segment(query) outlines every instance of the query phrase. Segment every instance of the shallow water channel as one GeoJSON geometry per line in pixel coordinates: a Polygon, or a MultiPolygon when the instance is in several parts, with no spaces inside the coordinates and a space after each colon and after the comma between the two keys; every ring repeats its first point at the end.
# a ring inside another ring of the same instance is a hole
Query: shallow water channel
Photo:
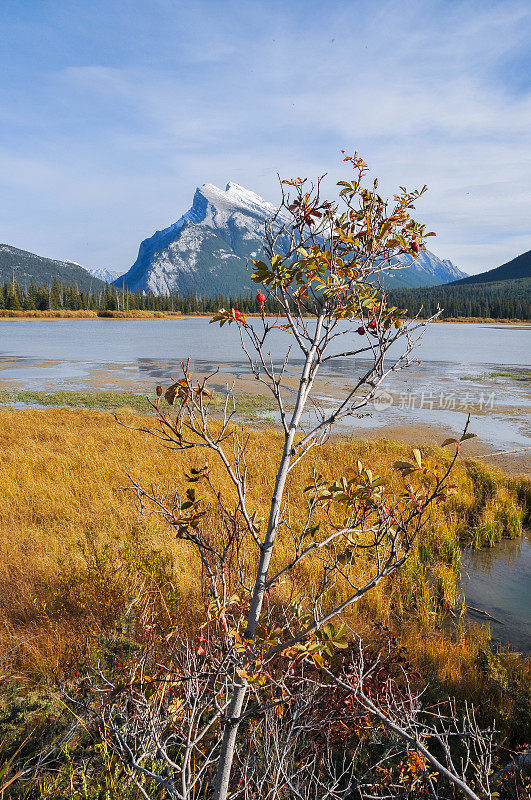
{"type": "Polygon", "coordinates": [[[531,531],[526,531],[523,536],[513,540],[504,539],[493,547],[476,550],[468,548],[462,554],[462,585],[469,610],[469,617],[482,624],[490,624],[493,640],[526,654],[531,654],[531,626],[530,622],[531,600],[531,531]],[[488,614],[489,617],[470,609],[470,606],[488,614]]]}

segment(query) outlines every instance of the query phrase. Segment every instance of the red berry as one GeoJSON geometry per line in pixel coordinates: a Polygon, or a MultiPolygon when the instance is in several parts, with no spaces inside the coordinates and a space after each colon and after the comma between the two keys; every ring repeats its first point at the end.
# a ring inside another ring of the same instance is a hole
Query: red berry
{"type": "Polygon", "coordinates": [[[240,320],[242,319],[242,315],[240,311],[238,310],[234,310],[234,318],[239,321],[240,320]]]}
{"type": "Polygon", "coordinates": [[[377,325],[376,320],[375,321],[374,319],[369,322],[369,328],[373,330],[375,330],[377,325]]]}
{"type": "Polygon", "coordinates": [[[256,300],[261,304],[265,302],[266,297],[265,296],[262,292],[258,292],[256,296],[256,300]]]}
{"type": "Polygon", "coordinates": [[[415,253],[418,253],[419,251],[419,245],[417,241],[412,241],[410,246],[412,251],[415,253]]]}
{"type": "Polygon", "coordinates": [[[362,326],[360,326],[359,328],[358,326],[357,333],[360,335],[364,335],[365,333],[365,328],[362,326]]]}

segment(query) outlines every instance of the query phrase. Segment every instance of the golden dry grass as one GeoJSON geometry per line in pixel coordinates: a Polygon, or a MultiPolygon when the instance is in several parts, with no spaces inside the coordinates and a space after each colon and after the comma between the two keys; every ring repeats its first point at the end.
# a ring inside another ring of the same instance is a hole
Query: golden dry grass
{"type": "Polygon", "coordinates": [[[127,311],[99,311],[88,309],[83,309],[71,310],[65,309],[47,310],[30,310],[0,309],[0,319],[45,319],[49,320],[60,319],[132,319],[139,320],[184,318],[181,313],[169,311],[165,312],[134,309],[127,311]]]}
{"type": "MultiPolygon", "coordinates": [[[[184,472],[204,464],[204,453],[165,451],[148,436],[119,426],[109,413],[64,409],[15,411],[0,410],[0,597],[0,653],[16,648],[18,669],[34,679],[47,679],[67,668],[82,653],[88,637],[116,629],[140,583],[160,592],[167,609],[184,623],[190,623],[199,604],[194,556],[159,518],[139,518],[131,495],[118,489],[128,483],[127,473],[144,482],[185,488],[184,472]]],[[[485,635],[460,633],[451,643],[440,627],[445,615],[458,608],[459,539],[470,525],[481,526],[484,512],[491,516],[498,500],[505,510],[497,516],[505,519],[508,505],[515,512],[517,486],[497,470],[474,462],[459,465],[456,476],[460,494],[446,507],[435,511],[433,522],[400,575],[377,590],[357,612],[357,626],[367,629],[376,619],[399,631],[414,658],[445,682],[459,683],[485,643],[485,635]]],[[[328,443],[318,455],[317,469],[326,476],[337,477],[337,464],[345,474],[360,459],[375,472],[389,475],[393,461],[409,452],[405,445],[385,440],[367,441],[344,440],[328,443]]],[[[248,462],[252,488],[252,509],[265,516],[281,444],[280,436],[273,431],[251,432],[248,462]]],[[[309,462],[292,475],[288,489],[296,517],[299,497],[309,481],[313,462],[309,462]]],[[[209,457],[214,484],[228,486],[221,466],[209,457]]],[[[128,425],[145,424],[147,419],[124,411],[128,425]]],[[[448,459],[446,451],[424,447],[424,454],[448,459]]],[[[311,567],[297,578],[301,581],[312,581],[311,567]]],[[[281,546],[277,558],[281,561],[287,554],[281,546]]]]}

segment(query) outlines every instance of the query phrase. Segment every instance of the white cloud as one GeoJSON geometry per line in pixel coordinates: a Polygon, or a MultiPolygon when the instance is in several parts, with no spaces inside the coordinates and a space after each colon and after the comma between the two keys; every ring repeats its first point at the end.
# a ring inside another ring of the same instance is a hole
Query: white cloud
{"type": "Polygon", "coordinates": [[[160,0],[158,6],[167,16],[167,28],[160,31],[160,53],[147,54],[139,41],[139,58],[132,62],[69,64],[47,74],[41,91],[42,107],[31,111],[31,128],[42,137],[29,154],[18,140],[0,150],[11,163],[9,186],[12,193],[4,225],[15,224],[19,244],[25,228],[53,243],[53,232],[42,223],[41,207],[51,186],[60,253],[80,261],[125,269],[133,258],[140,239],[178,217],[189,205],[196,184],[234,179],[274,200],[277,195],[276,171],[284,175],[329,173],[331,181],[341,175],[339,148],[360,150],[389,193],[399,184],[428,184],[430,190],[417,212],[438,233],[434,250],[470,272],[491,268],[529,248],[529,219],[531,95],[515,84],[506,63],[522,54],[531,18],[523,3],[419,0],[406,2],[303,4],[229,2],[214,8],[206,1],[177,8],[160,0]]]}

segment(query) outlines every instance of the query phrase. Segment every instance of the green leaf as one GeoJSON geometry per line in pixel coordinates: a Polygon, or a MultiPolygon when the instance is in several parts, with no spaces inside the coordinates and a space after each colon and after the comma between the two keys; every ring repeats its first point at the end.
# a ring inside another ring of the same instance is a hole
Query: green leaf
{"type": "Polygon", "coordinates": [[[343,623],[342,622],[337,632],[337,635],[342,637],[345,636],[346,636],[347,632],[346,625],[343,623]]]}
{"type": "Polygon", "coordinates": [[[400,470],[408,468],[409,469],[413,468],[413,466],[411,463],[403,461],[396,461],[393,465],[394,469],[400,470]]]}
{"type": "Polygon", "coordinates": [[[261,270],[263,270],[267,272],[269,271],[269,268],[267,264],[261,260],[259,259],[253,260],[254,266],[261,270]]]}
{"type": "Polygon", "coordinates": [[[417,467],[412,464],[408,462],[398,461],[393,464],[394,469],[400,471],[404,477],[416,471],[417,471],[417,467]]]}
{"type": "Polygon", "coordinates": [[[473,438],[477,438],[477,435],[472,433],[469,433],[465,434],[461,437],[460,442],[473,438]]]}
{"type": "Polygon", "coordinates": [[[311,657],[316,666],[318,666],[322,668],[324,665],[324,660],[320,654],[316,653],[311,653],[311,657]]]}
{"type": "Polygon", "coordinates": [[[444,447],[450,444],[457,443],[458,440],[454,438],[448,438],[442,443],[441,447],[444,447]]]}
{"type": "Polygon", "coordinates": [[[330,621],[323,626],[322,631],[325,636],[330,639],[334,638],[335,630],[333,625],[330,621]]]}
{"type": "Polygon", "coordinates": [[[344,639],[335,639],[334,642],[334,646],[339,649],[347,649],[348,647],[348,642],[344,639]]]}

